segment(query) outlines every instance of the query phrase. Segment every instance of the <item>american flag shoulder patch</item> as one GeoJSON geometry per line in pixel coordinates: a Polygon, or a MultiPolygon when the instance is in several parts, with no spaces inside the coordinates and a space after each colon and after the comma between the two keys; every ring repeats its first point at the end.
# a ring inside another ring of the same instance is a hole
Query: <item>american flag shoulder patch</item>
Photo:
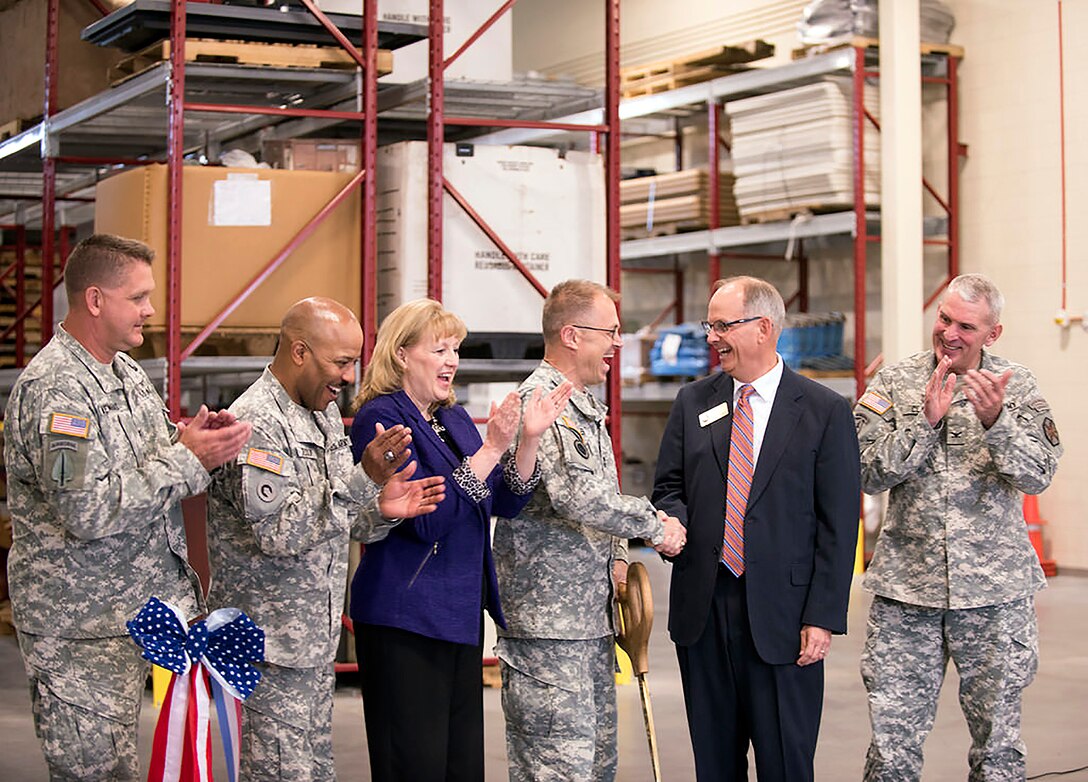
{"type": "Polygon", "coordinates": [[[278,474],[282,473],[285,458],[279,455],[262,449],[254,448],[250,448],[247,454],[246,464],[250,465],[278,474]]]}
{"type": "Polygon", "coordinates": [[[867,391],[858,401],[859,404],[871,410],[881,416],[893,407],[893,402],[879,395],[872,391],[867,391]]]}
{"type": "Polygon", "coordinates": [[[53,412],[51,416],[49,430],[52,433],[84,438],[88,438],[90,431],[90,422],[88,418],[65,413],[53,412]]]}

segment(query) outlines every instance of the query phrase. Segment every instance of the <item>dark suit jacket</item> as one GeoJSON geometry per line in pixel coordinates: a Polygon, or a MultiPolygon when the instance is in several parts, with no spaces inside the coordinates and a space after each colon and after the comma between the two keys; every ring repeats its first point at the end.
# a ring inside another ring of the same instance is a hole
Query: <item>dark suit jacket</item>
{"type": "MultiPolygon", "coordinates": [[[[494,469],[486,481],[490,495],[476,502],[452,476],[460,462],[436,434],[404,391],[379,396],[360,407],[351,427],[352,449],[357,461],[374,435],[376,421],[388,428],[400,423],[412,428],[411,460],[420,464],[412,479],[435,475],[445,476],[445,498],[433,513],[400,522],[384,540],[367,544],[351,586],[351,616],[355,622],[399,628],[432,638],[465,644],[476,644],[480,637],[482,598],[486,581],[486,608],[499,625],[505,627],[490,545],[490,516],[516,517],[532,495],[514,495],[503,477],[501,464],[494,469]]],[[[467,412],[457,405],[438,408],[434,416],[446,427],[451,438],[465,457],[474,454],[482,444],[481,436],[467,412]]]]}
{"type": "MultiPolygon", "coordinates": [[[[844,634],[857,536],[860,505],[860,474],[858,444],[848,401],[822,386],[784,367],[755,471],[744,522],[747,596],[753,642],[761,658],[769,664],[793,663],[800,652],[800,627],[809,624],[844,634]]],[[[687,545],[674,562],[670,594],[669,631],[675,644],[691,645],[701,636],[709,614],[721,553],[734,383],[730,376],[719,373],[683,386],[673,405],[660,448],[653,498],[654,505],[679,518],[687,527],[687,545]],[[698,414],[727,401],[731,413],[702,428],[698,414]]]]}

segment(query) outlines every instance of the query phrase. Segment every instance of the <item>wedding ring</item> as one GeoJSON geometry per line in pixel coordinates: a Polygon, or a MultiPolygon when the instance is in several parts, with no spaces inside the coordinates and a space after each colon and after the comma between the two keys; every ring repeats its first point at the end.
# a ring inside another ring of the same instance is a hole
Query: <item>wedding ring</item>
{"type": "Polygon", "coordinates": [[[388,462],[392,462],[396,459],[396,454],[391,450],[384,451],[383,458],[388,462]]]}

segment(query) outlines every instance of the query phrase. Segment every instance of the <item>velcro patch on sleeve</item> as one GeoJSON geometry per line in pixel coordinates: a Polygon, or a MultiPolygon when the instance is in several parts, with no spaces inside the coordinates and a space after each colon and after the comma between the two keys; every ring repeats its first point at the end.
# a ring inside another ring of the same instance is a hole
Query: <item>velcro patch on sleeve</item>
{"type": "Polygon", "coordinates": [[[284,462],[284,457],[262,449],[254,448],[250,448],[247,454],[246,460],[246,464],[277,474],[277,475],[282,473],[284,462]]]}
{"type": "Polygon", "coordinates": [[[90,431],[90,419],[72,414],[55,412],[51,414],[49,429],[50,433],[72,436],[88,439],[90,431]]]}
{"type": "Polygon", "coordinates": [[[859,404],[871,410],[881,416],[893,407],[893,402],[879,395],[872,391],[867,391],[858,401],[859,404]]]}

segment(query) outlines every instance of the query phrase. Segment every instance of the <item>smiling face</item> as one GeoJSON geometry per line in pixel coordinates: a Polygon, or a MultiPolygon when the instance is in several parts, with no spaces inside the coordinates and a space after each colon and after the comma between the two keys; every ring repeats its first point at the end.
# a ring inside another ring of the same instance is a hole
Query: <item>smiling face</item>
{"type": "Polygon", "coordinates": [[[343,388],[353,383],[355,378],[355,362],[359,357],[362,349],[363,339],[362,331],[357,321],[351,319],[325,323],[321,329],[315,330],[308,341],[299,338],[294,344],[294,349],[299,356],[301,362],[295,387],[299,403],[312,410],[323,410],[338,397],[343,388]]]}
{"type": "Polygon", "coordinates": [[[87,296],[93,299],[101,326],[101,343],[110,353],[123,352],[141,345],[144,341],[143,326],[155,311],[150,302],[150,297],[155,285],[150,264],[139,261],[131,261],[125,268],[116,287],[96,286],[87,289],[87,296]]]}
{"type": "Polygon", "coordinates": [[[461,338],[457,336],[436,337],[428,333],[414,345],[402,347],[397,350],[397,357],[403,367],[402,380],[403,388],[413,402],[426,415],[434,406],[451,399],[454,378],[459,364],[459,353],[461,338]]]}
{"type": "MultiPolygon", "coordinates": [[[[718,334],[713,328],[707,336],[707,343],[713,351],[717,352],[722,370],[741,383],[750,382],[760,377],[776,365],[777,358],[775,352],[776,343],[773,326],[769,318],[761,317],[760,319],[734,325],[724,334],[718,334]]],[[[709,301],[707,321],[711,323],[736,321],[751,316],[745,312],[743,287],[736,283],[729,283],[718,289],[709,301]]]]}
{"type": "Polygon", "coordinates": [[[986,300],[981,298],[973,302],[966,301],[955,292],[949,292],[940,303],[932,334],[932,345],[938,361],[947,356],[952,361],[949,371],[960,377],[971,369],[977,369],[980,365],[982,349],[991,345],[1001,335],[1002,325],[992,323],[992,316],[986,300]]]}
{"type": "Polygon", "coordinates": [[[571,380],[580,388],[596,385],[605,382],[616,352],[624,344],[619,334],[620,323],[615,302],[603,293],[594,297],[591,307],[585,314],[579,317],[578,324],[581,328],[570,326],[575,332],[576,356],[571,380]]]}

